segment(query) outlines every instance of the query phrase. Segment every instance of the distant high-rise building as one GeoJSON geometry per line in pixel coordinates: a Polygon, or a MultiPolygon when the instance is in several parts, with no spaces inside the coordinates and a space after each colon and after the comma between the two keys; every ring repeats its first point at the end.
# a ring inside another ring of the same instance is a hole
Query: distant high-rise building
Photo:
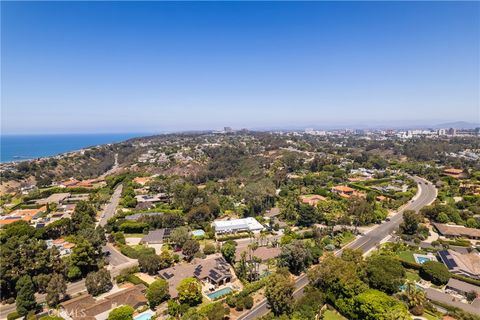
{"type": "Polygon", "coordinates": [[[448,129],[447,134],[449,135],[453,135],[451,136],[456,135],[456,130],[455,128],[452,128],[448,129]]]}
{"type": "Polygon", "coordinates": [[[440,129],[437,131],[438,135],[446,135],[446,130],[444,129],[440,129]]]}
{"type": "Polygon", "coordinates": [[[224,132],[229,133],[233,132],[233,129],[230,127],[224,127],[224,132]]]}

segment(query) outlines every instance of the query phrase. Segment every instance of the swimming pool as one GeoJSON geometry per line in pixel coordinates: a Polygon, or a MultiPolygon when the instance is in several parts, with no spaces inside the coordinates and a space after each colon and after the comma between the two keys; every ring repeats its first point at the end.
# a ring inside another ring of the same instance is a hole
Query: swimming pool
{"type": "Polygon", "coordinates": [[[426,262],[431,261],[429,258],[425,257],[417,257],[417,259],[415,259],[419,262],[418,263],[422,264],[426,262]]]}
{"type": "Polygon", "coordinates": [[[415,261],[419,264],[424,264],[425,262],[432,261],[436,261],[436,257],[430,254],[426,255],[418,254],[413,254],[415,261]]]}
{"type": "Polygon", "coordinates": [[[228,287],[226,287],[217,291],[207,294],[208,298],[212,300],[215,300],[232,292],[233,292],[232,288],[228,287]]]}
{"type": "Polygon", "coordinates": [[[152,316],[154,316],[155,313],[153,311],[149,310],[146,311],[134,317],[134,320],[150,320],[152,316]]]}

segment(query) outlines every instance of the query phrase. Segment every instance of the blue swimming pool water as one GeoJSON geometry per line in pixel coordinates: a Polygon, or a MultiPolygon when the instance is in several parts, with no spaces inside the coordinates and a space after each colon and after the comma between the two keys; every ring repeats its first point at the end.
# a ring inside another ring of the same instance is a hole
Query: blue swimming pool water
{"type": "Polygon", "coordinates": [[[229,287],[227,287],[222,289],[221,289],[212,293],[206,295],[212,300],[215,300],[232,292],[234,291],[229,287]]]}
{"type": "Polygon", "coordinates": [[[419,264],[422,264],[426,262],[431,261],[431,259],[426,257],[417,256],[416,259],[419,264]]]}
{"type": "Polygon", "coordinates": [[[154,312],[150,310],[148,310],[134,317],[134,320],[150,320],[151,318],[154,314],[154,312]]]}

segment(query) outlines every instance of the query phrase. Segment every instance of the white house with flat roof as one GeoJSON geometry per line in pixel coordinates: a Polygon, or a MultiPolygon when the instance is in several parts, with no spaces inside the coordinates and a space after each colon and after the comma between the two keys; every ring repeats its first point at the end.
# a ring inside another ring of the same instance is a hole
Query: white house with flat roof
{"type": "Polygon", "coordinates": [[[249,231],[255,233],[264,230],[264,226],[257,221],[257,220],[252,217],[248,217],[248,218],[228,220],[217,220],[213,222],[212,226],[214,227],[216,234],[234,233],[241,232],[249,231]]]}

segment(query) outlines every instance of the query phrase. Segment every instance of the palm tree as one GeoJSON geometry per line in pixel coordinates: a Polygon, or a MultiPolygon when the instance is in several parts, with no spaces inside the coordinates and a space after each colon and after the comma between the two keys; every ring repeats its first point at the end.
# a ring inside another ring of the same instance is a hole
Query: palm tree
{"type": "Polygon", "coordinates": [[[423,310],[426,299],[425,294],[423,290],[419,290],[414,282],[408,281],[406,285],[407,285],[405,292],[403,294],[405,301],[406,301],[411,313],[417,316],[423,314],[423,310]]]}

